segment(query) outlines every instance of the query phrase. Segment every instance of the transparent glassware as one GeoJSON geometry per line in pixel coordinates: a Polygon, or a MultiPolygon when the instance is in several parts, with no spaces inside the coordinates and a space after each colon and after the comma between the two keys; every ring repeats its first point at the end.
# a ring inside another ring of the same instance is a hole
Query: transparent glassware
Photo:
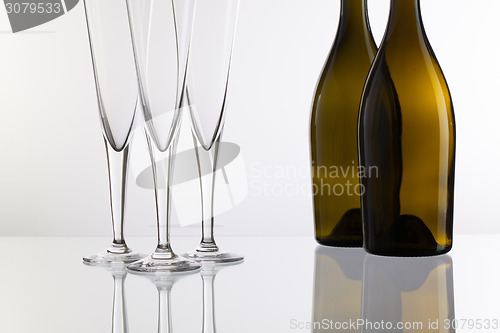
{"type": "Polygon", "coordinates": [[[145,121],[145,128],[152,165],[158,235],[158,244],[153,254],[128,266],[128,270],[143,272],[179,272],[199,269],[201,265],[176,255],[171,248],[169,223],[170,211],[171,184],[180,117],[180,105],[184,88],[190,36],[194,11],[195,0],[178,0],[164,1],[142,0],[126,0],[129,18],[142,105],[145,121]]]}
{"type": "Polygon", "coordinates": [[[214,188],[221,137],[223,131],[226,100],[228,90],[234,37],[239,5],[239,0],[207,0],[197,2],[195,12],[195,19],[193,24],[189,56],[189,64],[187,72],[186,99],[191,116],[193,137],[195,141],[197,159],[200,178],[202,213],[202,237],[199,247],[193,252],[182,255],[197,261],[232,262],[243,260],[243,256],[231,253],[221,252],[214,239],[214,188]],[[202,177],[202,170],[211,169],[211,177],[202,177]],[[196,138],[200,145],[196,144],[196,138]]]}
{"type": "Polygon", "coordinates": [[[129,153],[129,144],[137,109],[140,108],[140,103],[131,37],[128,31],[128,21],[126,4],[119,0],[85,0],[84,5],[90,46],[101,122],[106,149],[108,168],[112,224],[113,228],[113,240],[111,245],[105,252],[82,258],[87,264],[103,265],[114,263],[128,263],[141,259],[144,255],[133,252],[126,244],[123,233],[123,229],[125,213],[127,177],[129,153]]]}

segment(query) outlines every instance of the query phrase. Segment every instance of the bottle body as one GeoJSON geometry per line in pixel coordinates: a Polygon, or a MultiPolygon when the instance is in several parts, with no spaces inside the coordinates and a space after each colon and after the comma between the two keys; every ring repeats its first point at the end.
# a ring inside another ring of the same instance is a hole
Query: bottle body
{"type": "Polygon", "coordinates": [[[392,0],[388,28],[365,85],[359,119],[359,140],[360,168],[365,171],[360,178],[365,190],[362,199],[364,238],[364,248],[372,254],[398,256],[425,256],[446,253],[451,249],[452,241],[454,179],[455,155],[455,123],[452,102],[446,81],[425,34],[420,14],[419,0],[392,0]]]}
{"type": "Polygon", "coordinates": [[[369,27],[365,0],[341,0],[342,11],[336,38],[319,80],[312,107],[310,130],[312,177],[316,240],[321,244],[331,246],[362,247],[362,231],[360,203],[360,194],[362,190],[359,183],[357,143],[357,126],[359,105],[365,80],[376,53],[376,46],[369,27]]]}

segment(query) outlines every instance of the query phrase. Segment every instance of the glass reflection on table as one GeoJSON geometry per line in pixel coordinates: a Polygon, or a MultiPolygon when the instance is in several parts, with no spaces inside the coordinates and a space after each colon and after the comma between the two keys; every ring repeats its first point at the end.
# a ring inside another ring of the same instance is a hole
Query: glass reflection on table
{"type": "MultiPolygon", "coordinates": [[[[202,299],[203,305],[201,333],[216,333],[215,308],[215,278],[220,271],[230,267],[242,264],[242,262],[228,263],[218,263],[206,261],[202,265],[201,271],[193,271],[170,273],[172,272],[158,272],[153,274],[133,271],[127,271],[127,266],[123,264],[114,264],[106,267],[98,266],[99,269],[105,269],[109,271],[113,279],[113,301],[111,323],[112,321],[112,333],[125,333],[129,331],[127,310],[125,299],[125,290],[124,283],[127,276],[127,273],[148,279],[156,287],[158,303],[157,306],[157,333],[170,333],[173,331],[172,302],[171,292],[176,282],[177,282],[185,277],[199,273],[202,281],[202,299]]],[[[135,311],[131,316],[142,316],[145,314],[135,311]]],[[[199,316],[199,311],[192,315],[199,316]]]]}
{"type": "Polygon", "coordinates": [[[312,333],[327,332],[360,332],[360,330],[338,327],[330,323],[342,323],[355,322],[361,317],[363,278],[363,266],[366,253],[362,248],[336,248],[332,247],[318,246],[315,252],[315,270],[313,310],[312,329],[312,333]]]}
{"type": "Polygon", "coordinates": [[[454,299],[452,258],[448,255],[432,257],[410,258],[380,257],[368,254],[361,248],[340,248],[317,246],[315,254],[315,266],[313,312],[311,327],[311,333],[328,332],[361,332],[365,333],[380,332],[455,332],[452,326],[454,318],[454,299]]]}
{"type": "Polygon", "coordinates": [[[362,316],[364,323],[362,331],[367,333],[384,331],[399,332],[456,332],[452,327],[447,327],[454,319],[454,300],[452,259],[449,255],[415,258],[398,258],[367,255],[365,259],[363,283],[363,299],[362,316]],[[385,330],[380,326],[385,322],[385,330]]]}
{"type": "Polygon", "coordinates": [[[113,279],[113,290],[112,321],[112,333],[128,333],[127,315],[125,298],[125,294],[124,283],[127,276],[127,265],[124,263],[118,263],[112,263],[107,266],[97,266],[85,263],[88,266],[95,267],[99,269],[105,269],[109,271],[113,279]]]}
{"type": "Polygon", "coordinates": [[[215,300],[215,292],[214,283],[216,275],[223,269],[229,267],[239,265],[243,262],[239,261],[240,262],[221,263],[217,263],[209,261],[206,261],[202,263],[200,275],[202,279],[203,287],[203,316],[202,333],[216,333],[215,318],[215,306],[214,308],[215,300]]]}
{"type": "Polygon", "coordinates": [[[142,276],[150,280],[156,287],[158,294],[158,320],[157,333],[172,333],[172,316],[171,293],[173,287],[176,282],[183,278],[196,273],[197,271],[189,271],[172,273],[167,271],[161,271],[153,274],[140,272],[131,271],[131,274],[142,276]]]}

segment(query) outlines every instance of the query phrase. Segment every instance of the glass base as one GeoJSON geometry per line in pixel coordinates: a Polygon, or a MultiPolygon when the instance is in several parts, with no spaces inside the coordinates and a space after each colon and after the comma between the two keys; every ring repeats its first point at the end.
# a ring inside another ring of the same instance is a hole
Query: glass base
{"type": "Polygon", "coordinates": [[[83,260],[84,264],[99,266],[106,266],[114,264],[125,264],[132,263],[147,256],[144,254],[132,252],[132,251],[120,254],[112,253],[107,251],[100,253],[84,257],[83,260]]]}
{"type": "Polygon", "coordinates": [[[199,262],[204,262],[225,263],[238,262],[244,260],[244,256],[236,254],[217,251],[209,252],[195,251],[195,252],[183,254],[182,256],[191,260],[199,262]]]}
{"type": "Polygon", "coordinates": [[[185,272],[190,271],[199,270],[201,266],[199,263],[177,256],[171,259],[155,259],[150,255],[143,259],[135,262],[127,266],[128,270],[135,272],[151,273],[162,272],[185,272]]]}

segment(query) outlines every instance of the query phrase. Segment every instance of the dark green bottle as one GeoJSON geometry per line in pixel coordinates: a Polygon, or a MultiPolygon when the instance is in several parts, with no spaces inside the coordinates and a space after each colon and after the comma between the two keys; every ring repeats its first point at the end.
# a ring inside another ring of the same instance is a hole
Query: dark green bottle
{"type": "Polygon", "coordinates": [[[419,0],[392,0],[388,26],[365,86],[359,120],[359,138],[360,168],[366,172],[360,178],[365,191],[362,197],[364,248],[372,254],[396,256],[424,256],[441,254],[450,251],[452,244],[453,206],[455,162],[455,123],[452,102],[447,84],[424,30],[421,16],[419,0]]]}
{"type": "Polygon", "coordinates": [[[318,83],[312,107],[311,123],[310,124],[313,192],[314,198],[315,230],[316,240],[321,244],[330,246],[361,247],[363,243],[360,204],[360,189],[358,173],[357,128],[359,107],[365,80],[377,50],[369,25],[366,0],[341,0],[341,14],[336,38],[329,55],[318,83]]]}

